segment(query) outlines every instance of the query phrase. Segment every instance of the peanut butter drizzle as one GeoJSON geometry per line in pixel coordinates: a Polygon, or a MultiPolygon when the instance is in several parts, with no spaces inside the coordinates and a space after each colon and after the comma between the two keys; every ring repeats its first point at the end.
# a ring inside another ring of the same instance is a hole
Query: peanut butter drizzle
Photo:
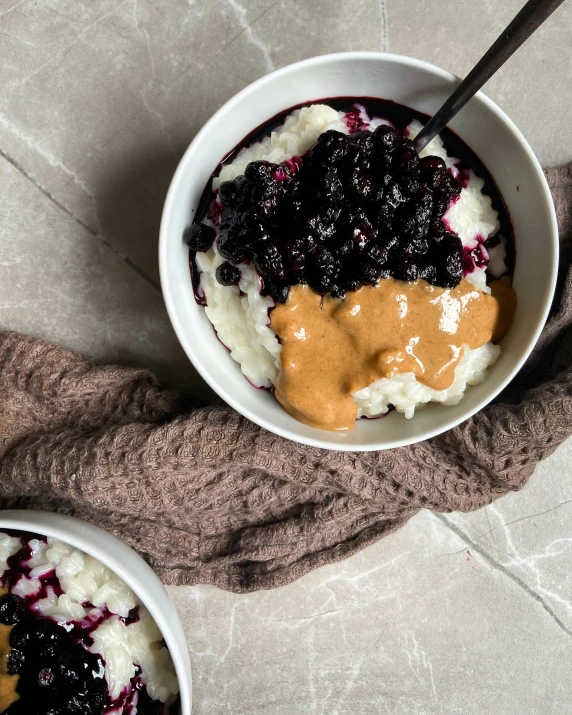
{"type": "MultiPolygon", "coordinates": [[[[6,712],[9,706],[19,699],[19,695],[16,691],[17,682],[20,676],[16,675],[9,675],[7,670],[10,647],[9,638],[12,627],[0,623],[0,713],[6,712]]],[[[4,595],[8,593],[8,589],[0,587],[0,596],[4,595]]]]}
{"type": "Polygon", "coordinates": [[[305,424],[323,429],[338,430],[353,428],[358,409],[351,394],[383,377],[392,377],[399,373],[413,372],[419,381],[436,390],[446,389],[454,381],[454,369],[462,356],[466,345],[475,350],[493,338],[499,340],[510,326],[516,303],[509,279],[495,290],[491,284],[492,295],[480,291],[464,279],[455,289],[445,289],[432,286],[422,280],[410,283],[389,278],[348,294],[343,301],[328,295],[323,298],[304,284],[291,287],[286,304],[277,305],[271,314],[271,327],[282,341],[281,366],[275,385],[275,395],[288,413],[305,424]]]}

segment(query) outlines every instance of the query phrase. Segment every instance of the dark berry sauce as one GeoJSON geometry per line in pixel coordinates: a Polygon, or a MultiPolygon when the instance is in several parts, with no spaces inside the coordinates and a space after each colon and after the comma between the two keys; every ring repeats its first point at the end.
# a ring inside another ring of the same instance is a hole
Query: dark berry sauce
{"type": "MultiPolygon", "coordinates": [[[[253,263],[263,280],[263,291],[279,303],[286,300],[290,286],[307,282],[317,293],[343,296],[345,291],[376,283],[380,278],[392,276],[405,281],[420,278],[440,287],[454,287],[473,267],[486,265],[486,254],[481,243],[472,251],[463,250],[460,240],[441,219],[468,181],[471,169],[486,182],[484,188],[498,214],[502,233],[507,240],[507,265],[511,273],[514,265],[514,246],[509,216],[493,180],[475,154],[449,129],[440,133],[449,154],[460,159],[455,178],[438,156],[419,159],[410,140],[404,136],[405,129],[413,120],[428,121],[425,115],[390,101],[362,98],[338,98],[319,101],[345,113],[350,136],[332,130],[322,134],[310,152],[278,166],[264,161],[250,162],[243,176],[221,185],[217,196],[207,187],[203,194],[193,227],[186,230],[185,240],[189,247],[195,297],[203,304],[193,252],[208,249],[216,237],[218,251],[226,262],[217,270],[217,278],[224,286],[238,283],[239,273],[234,267],[241,263],[253,263]],[[381,117],[392,123],[369,132],[357,104],[358,100],[371,118],[381,117]],[[220,230],[197,228],[206,216],[220,230]]],[[[241,148],[255,143],[282,124],[295,107],[274,117],[246,137],[220,164],[213,176],[218,175],[223,164],[230,163],[241,148]]]]}
{"type": "Polygon", "coordinates": [[[19,675],[16,690],[20,698],[5,710],[6,715],[66,715],[70,713],[81,713],[85,715],[103,715],[107,692],[104,663],[101,656],[89,652],[77,639],[74,632],[68,632],[65,628],[49,618],[43,617],[29,610],[24,600],[12,594],[0,596],[0,623],[13,626],[10,635],[10,649],[7,662],[7,675],[19,675]]]}
{"type": "MultiPolygon", "coordinates": [[[[115,616],[105,608],[95,608],[89,603],[82,604],[92,609],[84,619],[60,624],[49,617],[40,615],[35,607],[39,601],[52,595],[59,596],[64,592],[54,570],[37,577],[40,586],[37,591],[24,597],[10,593],[0,596],[0,623],[13,627],[10,633],[10,651],[8,657],[8,675],[19,675],[16,690],[20,698],[4,711],[8,715],[103,715],[109,710],[146,715],[162,715],[176,710],[168,708],[162,703],[151,700],[142,681],[139,668],[128,689],[115,701],[111,701],[105,676],[105,664],[101,656],[87,650],[94,642],[92,634],[105,621],[115,616]]],[[[4,530],[9,536],[25,540],[22,548],[7,560],[7,568],[2,577],[2,586],[10,591],[16,586],[22,577],[30,578],[33,567],[29,562],[34,553],[29,541],[47,542],[46,537],[35,534],[4,530]]],[[[122,621],[128,626],[139,621],[139,606],[135,606],[122,621]]]]}

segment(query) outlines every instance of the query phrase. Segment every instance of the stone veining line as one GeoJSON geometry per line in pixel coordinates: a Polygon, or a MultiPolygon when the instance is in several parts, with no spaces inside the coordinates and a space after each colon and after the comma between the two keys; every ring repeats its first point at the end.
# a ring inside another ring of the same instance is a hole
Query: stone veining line
{"type": "Polygon", "coordinates": [[[6,15],[14,10],[20,6],[25,2],[28,0],[21,0],[6,10],[1,12],[0,13],[0,17],[6,15]]]}
{"type": "Polygon", "coordinates": [[[529,596],[540,604],[541,606],[555,622],[567,635],[572,636],[572,631],[562,621],[553,610],[540,595],[533,590],[521,579],[503,565],[499,563],[479,544],[468,536],[469,535],[442,514],[436,512],[432,512],[434,516],[438,519],[450,530],[469,545],[472,550],[480,555],[493,569],[498,571],[514,582],[518,586],[529,596]]]}
{"type": "Polygon", "coordinates": [[[387,13],[387,0],[379,0],[380,7],[381,23],[382,26],[381,31],[381,48],[383,52],[387,52],[389,48],[389,33],[387,13]]]}
{"type": "Polygon", "coordinates": [[[345,609],[337,608],[329,610],[316,613],[309,616],[299,617],[292,617],[281,619],[275,619],[274,622],[277,623],[286,623],[293,622],[296,624],[302,623],[310,621],[327,616],[338,613],[345,609]]]}
{"type": "MultiPolygon", "coordinates": [[[[572,504],[572,500],[566,500],[551,508],[543,511],[530,514],[512,520],[508,522],[504,522],[497,526],[493,527],[490,520],[489,510],[492,509],[492,504],[485,508],[484,512],[485,514],[490,528],[486,531],[481,533],[473,538],[477,542],[494,533],[500,530],[504,532],[505,528],[514,524],[529,520],[538,517],[543,516],[557,510],[566,505],[572,504]]],[[[457,555],[467,550],[464,546],[463,548],[455,551],[441,554],[441,556],[446,556],[457,555]]],[[[493,535],[493,542],[496,547],[496,540],[493,535]]]]}
{"type": "Polygon", "coordinates": [[[31,41],[24,40],[9,32],[4,28],[0,27],[0,33],[9,37],[19,43],[30,47],[34,47],[34,43],[30,42],[31,41]]]}
{"type": "MultiPolygon", "coordinates": [[[[162,86],[163,92],[169,95],[174,84],[192,68],[196,74],[201,72],[212,65],[223,55],[225,51],[245,33],[247,28],[253,31],[254,25],[280,3],[280,0],[277,0],[257,16],[245,27],[241,25],[241,30],[230,39],[223,44],[210,59],[203,63],[199,64],[194,60],[185,66],[174,78],[170,80],[168,84],[162,86]]],[[[237,77],[247,84],[251,81],[238,76],[235,72],[231,72],[232,75],[237,77]]],[[[192,7],[192,3],[189,0],[189,3],[192,7]]]]}
{"type": "MultiPolygon", "coordinates": [[[[545,558],[553,558],[563,553],[564,550],[569,548],[572,541],[569,537],[555,540],[546,547],[543,554],[534,554],[524,557],[520,555],[512,539],[510,529],[504,528],[503,532],[507,547],[507,552],[511,554],[512,560],[504,564],[507,568],[513,566],[523,569],[527,567],[536,580],[535,590],[541,594],[552,599],[563,606],[568,612],[572,612],[572,603],[559,594],[554,592],[543,586],[543,580],[541,572],[535,565],[535,561],[545,558]],[[550,551],[553,547],[560,544],[565,544],[565,547],[555,552],[550,551]]],[[[492,512],[501,523],[501,525],[506,525],[505,519],[495,506],[492,504],[486,508],[492,512]]]]}
{"type": "Polygon", "coordinates": [[[273,72],[275,68],[268,46],[264,44],[260,38],[254,31],[246,16],[246,12],[243,6],[236,0],[225,0],[233,11],[244,33],[252,45],[258,48],[262,53],[267,72],[273,72]]]}
{"type": "Polygon", "coordinates": [[[27,172],[20,164],[1,149],[0,150],[0,156],[16,169],[25,178],[48,199],[77,224],[79,225],[91,235],[101,241],[104,246],[110,250],[121,260],[157,291],[162,292],[159,284],[150,277],[129,258],[115,247],[96,230],[91,227],[62,204],[48,191],[27,172]]]}
{"type": "Polygon", "coordinates": [[[435,700],[437,696],[432,664],[424,649],[420,645],[413,631],[409,631],[404,634],[404,650],[407,657],[409,668],[419,683],[424,687],[427,685],[424,673],[428,673],[432,693],[435,700]],[[408,646],[409,642],[410,637],[413,645],[411,651],[408,646]]]}
{"type": "MultiPolygon", "coordinates": [[[[503,523],[500,526],[492,527],[489,530],[478,535],[475,540],[477,541],[499,530],[514,524],[531,519],[548,514],[564,506],[572,503],[572,500],[567,500],[549,509],[539,512],[523,516],[519,518],[503,523]]],[[[487,515],[488,517],[488,510],[487,515]]]]}
{"type": "MultiPolygon", "coordinates": [[[[72,178],[75,184],[94,202],[94,196],[85,183],[79,178],[77,174],[67,167],[50,152],[44,148],[40,147],[30,136],[21,130],[8,120],[4,115],[0,114],[0,124],[8,131],[19,139],[30,149],[38,154],[52,166],[59,169],[72,178]]],[[[94,214],[95,212],[95,204],[94,206],[94,214]]]]}

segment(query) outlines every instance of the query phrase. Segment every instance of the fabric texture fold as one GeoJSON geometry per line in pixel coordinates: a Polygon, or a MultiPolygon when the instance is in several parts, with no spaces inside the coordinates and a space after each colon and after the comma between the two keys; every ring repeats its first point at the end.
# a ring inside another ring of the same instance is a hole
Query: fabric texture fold
{"type": "Polygon", "coordinates": [[[475,510],[526,484],[537,462],[550,454],[572,431],[572,167],[546,171],[558,213],[562,250],[559,283],[551,315],[536,349],[519,375],[491,405],[454,429],[432,440],[395,450],[373,453],[339,453],[293,444],[258,427],[223,404],[196,409],[177,394],[162,389],[153,376],[144,370],[96,364],[59,347],[12,332],[0,332],[0,507],[57,510],[93,522],[128,542],[144,556],[166,584],[207,583],[238,592],[281,586],[317,567],[344,558],[398,528],[423,507],[442,512],[475,510]]]}

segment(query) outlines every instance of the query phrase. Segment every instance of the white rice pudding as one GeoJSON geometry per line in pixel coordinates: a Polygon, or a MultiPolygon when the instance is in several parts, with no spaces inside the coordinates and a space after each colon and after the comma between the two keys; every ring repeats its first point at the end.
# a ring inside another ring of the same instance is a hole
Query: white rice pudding
{"type": "MultiPolygon", "coordinates": [[[[274,306],[273,298],[260,294],[261,281],[253,265],[240,265],[241,278],[239,286],[221,286],[215,278],[216,268],[224,261],[216,252],[216,243],[206,253],[196,253],[196,265],[200,272],[199,288],[206,300],[206,313],[223,344],[228,347],[232,358],[239,363],[243,373],[254,386],[268,388],[273,385],[280,366],[281,346],[270,327],[269,312],[274,306]]],[[[375,417],[387,413],[391,405],[408,418],[414,417],[415,409],[429,402],[439,402],[445,405],[455,405],[461,400],[467,387],[484,381],[489,367],[499,356],[501,347],[490,342],[473,351],[466,345],[464,356],[455,369],[455,380],[448,389],[437,391],[418,381],[413,373],[403,373],[391,378],[383,378],[353,394],[358,407],[358,417],[375,417]]],[[[329,130],[350,134],[345,114],[325,105],[312,105],[292,112],[281,126],[261,141],[242,149],[232,162],[222,168],[218,177],[214,178],[212,187],[215,192],[222,182],[232,180],[243,174],[246,167],[252,161],[264,160],[278,164],[303,155],[312,148],[321,134],[329,130]]],[[[479,245],[481,267],[477,267],[464,277],[483,292],[490,292],[487,283],[487,272],[495,278],[506,273],[506,240],[502,236],[495,246],[487,250],[483,242],[498,233],[500,225],[490,197],[483,193],[484,181],[471,170],[457,201],[451,205],[444,217],[449,228],[460,237],[463,246],[472,249],[479,245]]],[[[454,177],[459,176],[458,159],[448,155],[441,139],[438,135],[429,143],[419,156],[435,155],[442,158],[454,177]]],[[[369,118],[364,108],[358,105],[359,116],[364,129],[373,129],[382,124],[391,124],[386,119],[369,118]]],[[[412,139],[423,126],[414,120],[406,130],[412,139]]]]}
{"type": "Polygon", "coordinates": [[[0,532],[0,578],[5,576],[9,561],[26,543],[32,555],[23,564],[27,575],[22,573],[11,586],[10,593],[27,600],[30,610],[65,626],[99,624],[89,634],[93,641],[88,650],[101,656],[105,664],[105,676],[110,704],[104,711],[105,715],[137,714],[137,692],[133,690],[132,680],[139,673],[149,697],[168,706],[175,701],[179,688],[174,666],[157,625],[145,607],[121,579],[96,559],[63,542],[51,538],[27,540],[0,532]],[[54,573],[62,592],[57,595],[49,579],[54,573]]]}

